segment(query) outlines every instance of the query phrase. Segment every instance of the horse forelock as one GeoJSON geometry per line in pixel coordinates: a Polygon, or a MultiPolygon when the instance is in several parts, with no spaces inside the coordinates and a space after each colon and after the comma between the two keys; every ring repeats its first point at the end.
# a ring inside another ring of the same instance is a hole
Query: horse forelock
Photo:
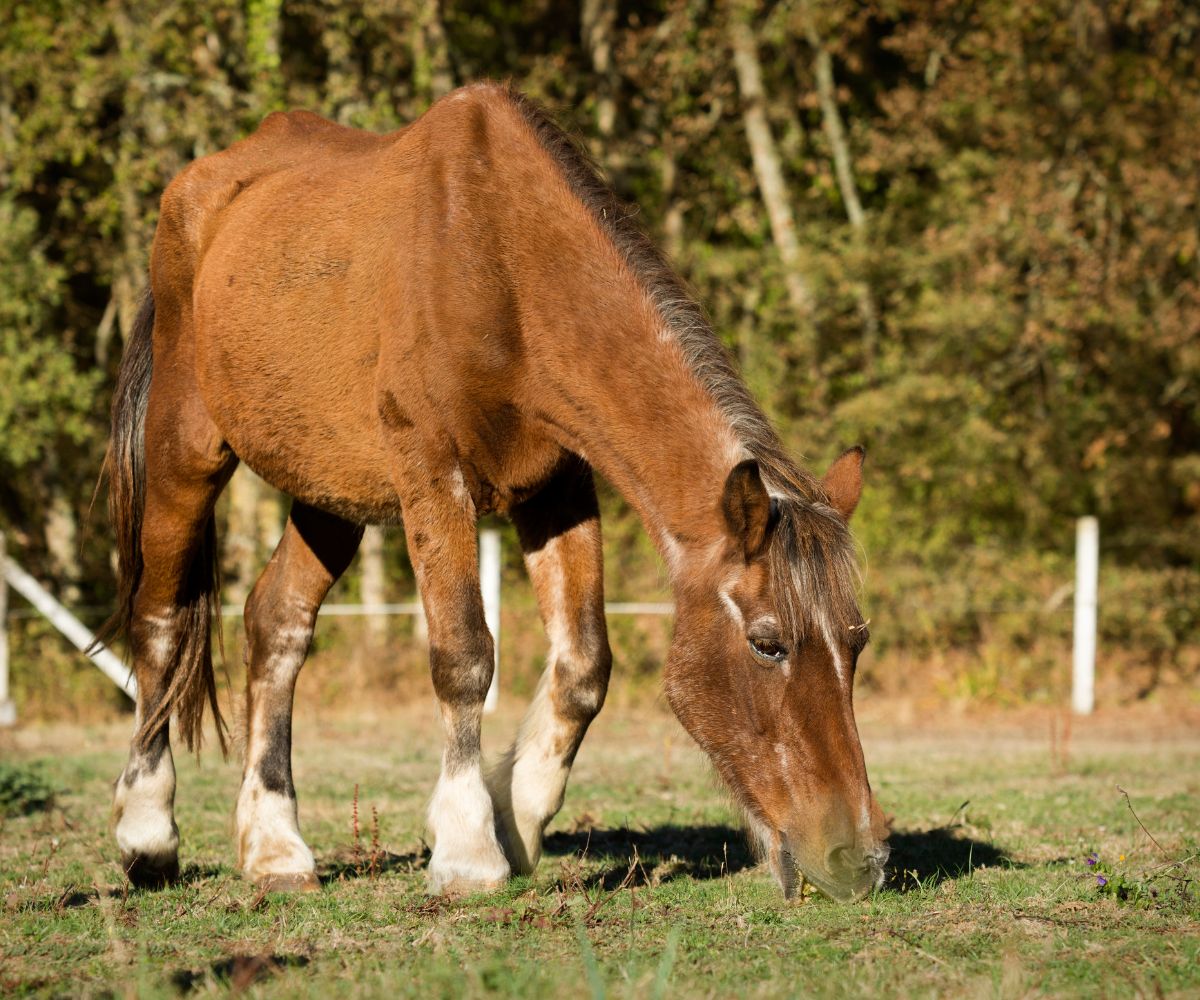
{"type": "Polygon", "coordinates": [[[856,597],[860,575],[854,542],[845,521],[824,499],[794,494],[776,497],[777,520],[768,555],[772,589],[781,626],[792,642],[799,643],[818,635],[845,636],[849,630],[863,624],[856,597]]]}

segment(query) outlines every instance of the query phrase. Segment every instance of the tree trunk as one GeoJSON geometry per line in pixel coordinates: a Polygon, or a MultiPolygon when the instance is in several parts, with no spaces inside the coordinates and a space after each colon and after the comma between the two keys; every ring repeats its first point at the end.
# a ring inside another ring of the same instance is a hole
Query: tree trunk
{"type": "MultiPolygon", "coordinates": [[[[360,556],[360,581],[361,601],[365,606],[386,604],[386,577],[384,559],[384,541],[382,528],[369,524],[364,530],[359,550],[360,556]]],[[[365,634],[370,644],[381,645],[386,631],[386,618],[377,614],[369,614],[365,617],[365,634]]]]}
{"type": "MultiPolygon", "coordinates": [[[[830,146],[837,181],[849,222],[854,233],[856,246],[860,251],[864,248],[866,239],[866,220],[857,188],[849,146],[837,102],[831,55],[817,31],[809,10],[805,9],[805,28],[807,39],[814,52],[814,72],[822,115],[823,129],[830,146]]],[[[869,286],[864,280],[854,283],[857,306],[863,328],[862,341],[864,367],[869,377],[873,377],[879,333],[879,321],[869,286]]]]}
{"type": "Polygon", "coordinates": [[[773,240],[783,265],[786,291],[791,305],[807,335],[809,355],[814,362],[817,354],[814,301],[805,272],[804,261],[797,237],[794,216],[775,141],[766,116],[761,67],[757,49],[757,42],[745,11],[734,13],[730,29],[731,47],[741,96],[743,124],[751,151],[756,180],[767,212],[773,240]]]}
{"type": "Polygon", "coordinates": [[[440,0],[420,0],[416,5],[414,27],[411,44],[414,69],[413,85],[416,93],[430,103],[450,92],[455,85],[449,57],[449,48],[441,13],[440,0]]]}
{"type": "Polygon", "coordinates": [[[71,502],[62,490],[61,479],[56,468],[52,470],[52,482],[44,523],[44,532],[51,570],[59,597],[68,605],[77,602],[80,596],[79,583],[82,575],[80,563],[76,517],[71,502]]]}
{"type": "MultiPolygon", "coordinates": [[[[121,253],[115,262],[111,280],[111,298],[97,333],[96,350],[97,360],[102,366],[107,364],[114,317],[123,342],[127,340],[136,319],[141,291],[145,283],[147,238],[143,231],[144,217],[135,171],[137,158],[142,155],[144,143],[135,124],[147,98],[144,81],[133,76],[126,87],[124,105],[118,130],[116,163],[114,169],[114,179],[121,216],[121,253]]],[[[123,58],[135,60],[140,44],[134,24],[122,6],[115,8],[113,24],[118,46],[123,58]]]]}
{"type": "Polygon", "coordinates": [[[259,568],[259,507],[263,482],[248,468],[241,464],[232,476],[228,489],[230,504],[225,534],[224,557],[226,580],[224,588],[230,602],[236,604],[244,603],[256,578],[259,568]]]}
{"type": "Polygon", "coordinates": [[[667,254],[673,262],[678,263],[684,247],[684,219],[682,207],[675,197],[675,191],[678,171],[676,156],[669,141],[664,144],[660,178],[663,196],[666,209],[664,214],[663,227],[667,254]]]}
{"type": "Polygon", "coordinates": [[[583,0],[581,10],[581,32],[583,44],[588,53],[596,79],[596,100],[597,132],[602,139],[610,138],[614,132],[616,115],[616,95],[618,78],[612,52],[612,42],[617,14],[616,0],[583,0]]]}

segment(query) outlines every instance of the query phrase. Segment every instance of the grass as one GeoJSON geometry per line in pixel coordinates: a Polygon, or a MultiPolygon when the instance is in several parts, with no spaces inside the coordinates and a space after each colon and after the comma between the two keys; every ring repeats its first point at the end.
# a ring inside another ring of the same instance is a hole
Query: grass
{"type": "MultiPolygon", "coordinates": [[[[1044,716],[995,716],[986,724],[897,727],[868,705],[862,725],[876,792],[895,821],[893,874],[887,887],[862,904],[840,905],[818,897],[786,905],[767,874],[755,866],[707,766],[672,720],[646,712],[601,717],[580,754],[565,808],[553,824],[540,871],[492,895],[449,902],[423,895],[422,811],[436,774],[440,743],[427,706],[367,720],[307,715],[297,723],[296,774],[303,826],[325,883],[321,893],[266,897],[232,871],[231,818],[239,768],[212,753],[179,759],[178,819],[183,841],[181,885],[160,893],[131,891],[121,876],[107,828],[111,782],[122,766],[125,727],[28,729],[5,737],[4,758],[10,768],[31,767],[54,793],[39,809],[0,820],[0,992],[9,995],[199,996],[236,990],[259,996],[855,996],[1198,995],[1200,986],[1200,835],[1200,740],[1186,722],[1120,717],[1077,726],[1071,744],[1047,739],[1044,716]],[[1084,859],[1093,852],[1136,893],[1105,892],[1084,859]]],[[[498,748],[516,721],[510,716],[488,721],[487,744],[498,748]]]]}

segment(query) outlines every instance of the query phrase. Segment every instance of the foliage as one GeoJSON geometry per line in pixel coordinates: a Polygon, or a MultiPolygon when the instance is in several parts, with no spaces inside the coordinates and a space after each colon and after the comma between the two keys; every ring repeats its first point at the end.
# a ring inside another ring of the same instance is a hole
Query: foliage
{"type": "MultiPolygon", "coordinates": [[[[303,105],[360,128],[394,129],[424,111],[445,83],[507,77],[544,102],[582,139],[693,285],[792,449],[820,467],[854,441],[868,446],[868,491],[856,524],[870,562],[868,593],[878,639],[915,654],[948,642],[982,650],[984,611],[964,606],[943,616],[942,598],[906,619],[899,592],[946,590],[994,604],[992,589],[1045,595],[1069,577],[1070,520],[1083,513],[1099,514],[1108,576],[1101,620],[1107,638],[1148,663],[1192,672],[1200,639],[1195,596],[1200,542],[1200,74],[1195,73],[1200,9],[1185,0],[972,0],[880,0],[759,5],[681,0],[614,6],[613,87],[602,86],[580,32],[580,11],[571,4],[352,0],[225,0],[169,5],[133,0],[94,5],[50,1],[3,6],[0,25],[0,516],[36,569],[50,546],[42,520],[53,494],[67,495],[82,522],[100,459],[120,340],[132,321],[163,186],[189,161],[246,135],[270,109],[303,105]],[[775,138],[817,307],[811,335],[793,313],[752,165],[729,44],[730,17],[749,9],[775,138]],[[815,66],[822,51],[830,58],[864,225],[850,224],[818,95],[815,66]],[[618,113],[611,134],[599,133],[596,95],[613,92],[618,113]],[[877,335],[861,319],[864,294],[880,318],[877,335]]],[[[629,543],[632,515],[622,503],[610,503],[608,558],[618,580],[640,579],[648,546],[629,543]]],[[[104,533],[96,532],[83,545],[82,586],[97,605],[112,594],[104,533]]],[[[411,568],[396,562],[397,585],[410,592],[411,568]]]]}
{"type": "Polygon", "coordinates": [[[0,280],[9,293],[0,304],[0,330],[4,339],[0,365],[0,463],[12,476],[44,459],[50,441],[61,435],[77,442],[87,438],[92,395],[97,379],[79,372],[59,339],[47,337],[41,328],[48,310],[42,303],[53,304],[62,280],[61,270],[49,265],[36,241],[36,216],[31,210],[18,208],[9,198],[0,203],[0,280]]]}
{"type": "Polygon", "coordinates": [[[40,769],[25,763],[0,762],[0,816],[8,817],[21,816],[47,809],[54,802],[55,792],[40,769]]]}

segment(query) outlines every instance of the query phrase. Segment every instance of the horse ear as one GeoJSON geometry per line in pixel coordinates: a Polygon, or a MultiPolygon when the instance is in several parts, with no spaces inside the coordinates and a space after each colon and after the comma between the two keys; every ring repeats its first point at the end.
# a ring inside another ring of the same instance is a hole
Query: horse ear
{"type": "Polygon", "coordinates": [[[748,562],[764,551],[769,540],[772,522],[770,497],[762,480],[757,462],[751,459],[739,463],[730,473],[725,484],[722,500],[722,511],[731,536],[742,545],[744,557],[748,562]]]}
{"type": "Polygon", "coordinates": [[[840,454],[821,480],[825,489],[829,496],[831,505],[847,522],[859,503],[862,486],[862,468],[865,457],[865,449],[861,446],[856,446],[840,454]]]}

